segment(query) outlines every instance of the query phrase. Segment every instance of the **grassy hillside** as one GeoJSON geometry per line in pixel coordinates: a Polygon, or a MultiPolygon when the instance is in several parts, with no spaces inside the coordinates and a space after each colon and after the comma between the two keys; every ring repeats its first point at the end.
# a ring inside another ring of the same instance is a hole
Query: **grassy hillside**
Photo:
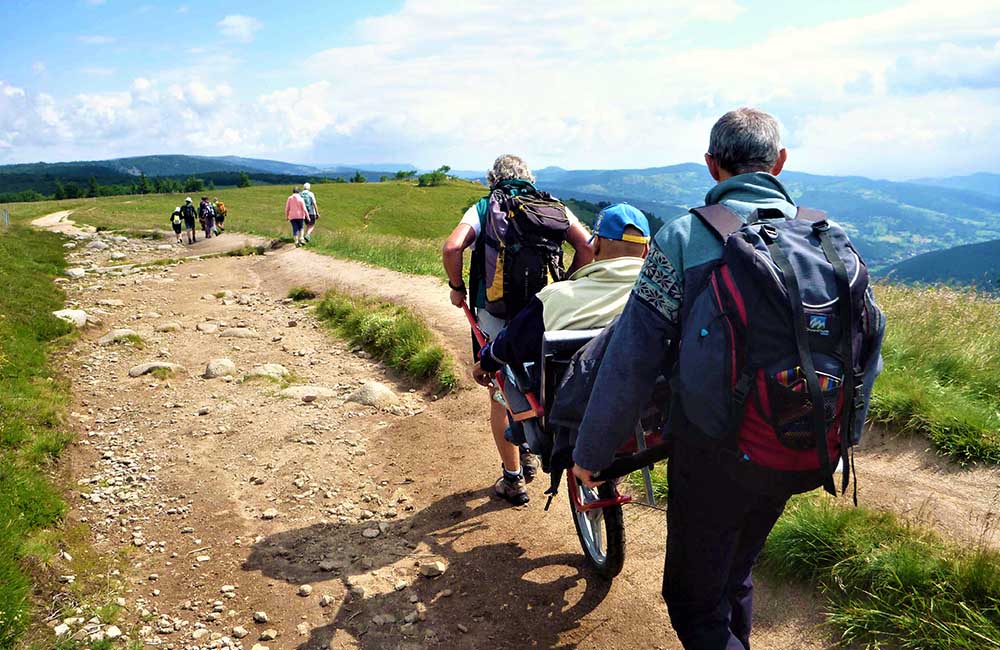
{"type": "Polygon", "coordinates": [[[893,280],[914,283],[943,283],[955,285],[969,285],[993,292],[1000,291],[1000,240],[992,240],[987,242],[965,245],[924,254],[903,261],[891,267],[884,273],[893,280]]]}
{"type": "Polygon", "coordinates": [[[900,431],[926,435],[938,449],[961,463],[982,461],[1000,465],[1000,331],[995,324],[1000,321],[1000,302],[972,292],[947,289],[917,289],[881,283],[876,289],[876,297],[889,318],[883,352],[885,369],[877,384],[870,414],[872,418],[900,431]]]}
{"type": "Polygon", "coordinates": [[[28,623],[30,582],[22,563],[35,532],[54,523],[62,516],[64,505],[57,489],[48,481],[46,471],[52,460],[70,439],[60,427],[68,392],[48,366],[52,342],[69,333],[71,327],[51,315],[52,311],[63,307],[64,294],[51,280],[61,274],[64,267],[62,239],[56,235],[15,227],[7,231],[0,230],[0,298],[0,648],[10,648],[28,623]]]}
{"type": "MultiPolygon", "coordinates": [[[[353,184],[322,184],[313,186],[322,215],[312,246],[322,251],[411,273],[441,275],[440,250],[442,241],[457,223],[465,209],[486,193],[481,185],[463,181],[453,181],[438,187],[418,187],[415,182],[397,182],[353,184]]],[[[169,228],[168,219],[175,206],[182,204],[185,195],[144,195],[13,205],[11,213],[14,221],[25,221],[57,210],[75,209],[73,220],[109,229],[169,228]]],[[[291,188],[287,186],[255,186],[251,188],[218,190],[211,194],[225,200],[229,213],[226,227],[269,237],[289,235],[290,229],[284,217],[284,205],[291,188]]]]}

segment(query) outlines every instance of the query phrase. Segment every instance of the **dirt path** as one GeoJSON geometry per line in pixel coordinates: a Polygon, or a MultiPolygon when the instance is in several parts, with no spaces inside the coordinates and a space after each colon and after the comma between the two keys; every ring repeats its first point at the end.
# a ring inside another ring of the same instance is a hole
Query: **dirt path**
{"type": "MultiPolygon", "coordinates": [[[[99,318],[101,325],[87,329],[66,360],[65,371],[75,385],[71,422],[79,437],[68,462],[80,486],[69,517],[90,524],[97,549],[108,556],[123,552],[124,606],[119,625],[129,637],[163,648],[377,649],[388,648],[679,648],[658,595],[665,527],[661,512],[627,508],[628,557],[623,573],[610,585],[587,572],[562,495],[547,514],[540,484],[529,487],[533,500],[526,508],[508,508],[488,496],[498,463],[488,435],[484,395],[467,389],[436,401],[387,375],[381,366],[328,335],[301,306],[283,300],[291,285],[336,286],[405,303],[419,310],[456,354],[467,355],[468,328],[439,283],[289,248],[261,257],[226,257],[104,272],[113,253],[125,252],[130,263],[203,252],[192,249],[101,237],[107,248],[92,248],[81,239],[67,254],[88,273],[67,285],[71,302],[99,318]],[[346,400],[358,388],[374,380],[388,386],[395,398],[383,409],[346,400]],[[179,364],[173,375],[130,377],[129,370],[146,361],[179,364]],[[282,364],[291,375],[282,381],[243,377],[262,364],[282,364]],[[224,358],[235,364],[231,379],[201,377],[209,360],[224,358]],[[100,344],[112,328],[131,328],[143,344],[100,344]],[[280,394],[288,384],[319,398],[311,402],[280,394]],[[441,577],[423,577],[420,568],[438,561],[446,566],[441,577]],[[266,612],[267,622],[255,623],[254,612],[266,612]]],[[[758,578],[755,649],[822,648],[830,646],[820,625],[822,604],[810,591],[758,578]]],[[[883,449],[879,471],[859,458],[864,500],[891,493],[896,478],[874,478],[901,461],[883,449]]],[[[236,247],[237,236],[226,234],[211,245],[236,247]]]]}

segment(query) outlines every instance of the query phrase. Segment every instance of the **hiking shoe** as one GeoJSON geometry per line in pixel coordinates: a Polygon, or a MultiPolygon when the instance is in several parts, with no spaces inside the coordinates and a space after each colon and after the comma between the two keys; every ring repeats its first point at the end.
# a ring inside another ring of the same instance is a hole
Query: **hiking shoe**
{"type": "Polygon", "coordinates": [[[311,237],[310,235],[306,235],[304,238],[305,242],[309,242],[311,241],[311,237]]]}
{"type": "Polygon", "coordinates": [[[497,496],[504,499],[513,505],[518,506],[526,504],[530,499],[525,487],[525,482],[523,478],[519,477],[513,480],[501,476],[494,485],[494,491],[497,496]]]}
{"type": "Polygon", "coordinates": [[[537,457],[532,454],[526,447],[520,447],[520,464],[522,468],[525,483],[531,483],[538,473],[540,466],[537,457]]]}

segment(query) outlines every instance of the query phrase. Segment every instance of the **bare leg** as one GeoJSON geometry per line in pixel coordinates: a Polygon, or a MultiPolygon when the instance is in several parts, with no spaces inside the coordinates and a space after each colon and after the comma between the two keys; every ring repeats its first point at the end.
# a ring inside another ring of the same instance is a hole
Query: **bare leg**
{"type": "Polygon", "coordinates": [[[520,463],[519,448],[505,439],[504,434],[508,423],[506,410],[503,405],[497,402],[493,397],[495,390],[490,388],[490,423],[495,443],[503,463],[504,468],[511,473],[516,473],[520,471],[520,463]]]}

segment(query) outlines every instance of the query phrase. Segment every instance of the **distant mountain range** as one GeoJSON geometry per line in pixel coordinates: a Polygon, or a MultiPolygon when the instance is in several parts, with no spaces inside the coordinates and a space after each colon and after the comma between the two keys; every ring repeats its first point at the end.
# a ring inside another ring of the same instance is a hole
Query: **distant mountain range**
{"type": "MultiPolygon", "coordinates": [[[[923,257],[925,253],[954,248],[961,271],[949,277],[980,278],[992,271],[962,246],[1000,239],[1000,174],[988,173],[897,182],[854,176],[824,176],[786,170],[780,176],[797,203],[825,210],[846,228],[872,268],[880,272],[890,270],[898,277],[932,282],[938,275],[935,270],[920,278],[920,267],[937,268],[939,257],[923,257]],[[963,252],[971,254],[963,261],[963,252]]],[[[311,178],[349,176],[360,170],[369,181],[399,170],[415,171],[414,165],[393,163],[308,165],[233,156],[214,157],[175,155],[157,155],[98,161],[23,164],[0,166],[0,193],[32,189],[50,195],[56,181],[84,183],[92,175],[102,184],[131,184],[141,172],[149,177],[218,174],[223,185],[238,172],[245,172],[261,182],[297,182],[311,178]]],[[[659,222],[702,203],[713,182],[704,165],[689,163],[648,169],[576,170],[548,167],[535,171],[539,186],[564,199],[572,198],[592,203],[627,201],[656,215],[659,222]]],[[[451,175],[484,181],[483,172],[452,170],[451,175]]]]}

